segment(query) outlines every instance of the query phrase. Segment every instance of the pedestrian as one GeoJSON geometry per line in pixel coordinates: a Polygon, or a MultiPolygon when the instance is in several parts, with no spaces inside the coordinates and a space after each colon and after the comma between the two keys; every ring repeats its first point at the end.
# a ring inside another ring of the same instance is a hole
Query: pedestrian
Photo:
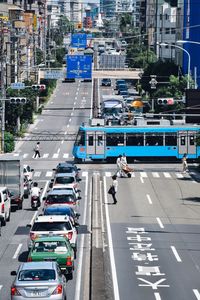
{"type": "Polygon", "coordinates": [[[34,150],[35,154],[34,152],[34,157],[32,158],[37,158],[37,155],[40,159],[40,142],[37,142],[36,146],[35,146],[34,150]]]}
{"type": "Polygon", "coordinates": [[[183,155],[182,162],[183,173],[186,173],[188,170],[187,158],[187,154],[186,153],[183,155]]]}
{"type": "Polygon", "coordinates": [[[113,200],[113,204],[116,204],[117,202],[116,195],[115,197],[118,188],[118,184],[117,177],[118,176],[114,175],[112,177],[113,183],[112,181],[113,190],[112,194],[113,200]]]}
{"type": "Polygon", "coordinates": [[[122,160],[122,155],[119,155],[116,162],[117,166],[117,173],[116,174],[120,176],[121,176],[122,163],[121,158],[122,160]]]}
{"type": "Polygon", "coordinates": [[[127,159],[125,154],[124,152],[121,158],[121,163],[123,166],[127,166],[127,159]]]}

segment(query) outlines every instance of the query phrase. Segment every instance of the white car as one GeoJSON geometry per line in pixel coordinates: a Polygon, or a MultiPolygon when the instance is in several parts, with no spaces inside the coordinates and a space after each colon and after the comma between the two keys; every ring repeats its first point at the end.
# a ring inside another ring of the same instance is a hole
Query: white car
{"type": "Polygon", "coordinates": [[[43,216],[38,216],[34,221],[32,228],[29,223],[28,227],[31,227],[30,232],[30,235],[28,241],[28,249],[30,249],[32,245],[34,240],[39,237],[50,235],[55,235],[67,237],[71,245],[74,250],[75,257],[76,257],[77,247],[77,231],[75,227],[73,226],[69,216],[63,215],[41,215],[43,216]]]}
{"type": "Polygon", "coordinates": [[[80,200],[81,199],[80,195],[80,191],[81,192],[78,188],[74,187],[74,184],[69,184],[65,185],[54,185],[52,188],[52,190],[65,190],[72,191],[76,196],[77,200],[80,200]]]}
{"type": "Polygon", "coordinates": [[[0,219],[1,225],[6,225],[6,221],[10,221],[11,203],[10,194],[7,188],[8,187],[0,187],[0,219]]]}

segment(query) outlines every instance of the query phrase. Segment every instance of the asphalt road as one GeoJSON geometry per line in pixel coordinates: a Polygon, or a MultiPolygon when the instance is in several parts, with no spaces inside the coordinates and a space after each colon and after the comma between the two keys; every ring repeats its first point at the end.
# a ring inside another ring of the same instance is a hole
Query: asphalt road
{"type": "MultiPolygon", "coordinates": [[[[132,178],[118,178],[119,186],[117,196],[118,204],[113,206],[111,197],[107,193],[111,180],[111,175],[116,172],[116,166],[112,164],[94,164],[87,162],[80,165],[82,178],[80,185],[82,198],[80,202],[80,225],[78,243],[78,255],[75,267],[74,280],[68,281],[67,288],[68,300],[89,299],[90,283],[90,267],[91,233],[93,241],[93,247],[98,255],[97,260],[102,259],[101,268],[96,267],[95,279],[100,271],[104,273],[104,287],[98,287],[94,300],[102,299],[167,300],[191,300],[200,299],[199,275],[200,255],[200,243],[198,239],[200,231],[200,205],[198,177],[194,173],[182,174],[180,162],[172,164],[156,163],[137,163],[133,165],[135,171],[132,178]],[[93,222],[91,218],[91,210],[94,205],[93,222]],[[102,298],[102,291],[105,286],[105,293],[102,298]]],[[[91,83],[78,82],[74,83],[59,83],[55,93],[44,111],[29,128],[30,134],[45,132],[57,134],[61,132],[66,134],[77,131],[79,124],[88,121],[90,114],[91,98],[91,83]]],[[[29,231],[26,225],[33,221],[35,214],[30,208],[30,199],[25,199],[23,210],[12,213],[11,220],[2,230],[2,235],[0,239],[0,299],[5,300],[10,299],[10,288],[13,279],[10,275],[10,270],[16,270],[19,264],[27,259],[27,242],[29,231]]],[[[48,189],[48,184],[53,175],[53,169],[59,161],[72,160],[72,150],[73,142],[64,140],[57,141],[41,141],[41,159],[32,159],[35,142],[27,141],[18,142],[14,155],[23,157],[24,163],[30,164],[34,169],[34,179],[43,189],[43,195],[48,189]]],[[[100,94],[112,94],[114,86],[110,88],[100,88],[100,94]]]]}

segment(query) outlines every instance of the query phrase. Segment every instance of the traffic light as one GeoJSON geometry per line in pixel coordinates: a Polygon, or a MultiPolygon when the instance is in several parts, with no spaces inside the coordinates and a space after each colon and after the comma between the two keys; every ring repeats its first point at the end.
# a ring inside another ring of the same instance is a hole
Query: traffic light
{"type": "Polygon", "coordinates": [[[14,97],[10,98],[9,102],[12,104],[26,104],[27,103],[27,99],[23,97],[14,97]]]}
{"type": "Polygon", "coordinates": [[[173,105],[174,103],[174,99],[172,98],[158,98],[157,100],[157,104],[160,105],[173,105]]]}
{"type": "Polygon", "coordinates": [[[32,89],[36,91],[41,91],[39,92],[46,90],[46,85],[44,84],[38,84],[36,85],[32,85],[32,89]]]}
{"type": "Polygon", "coordinates": [[[82,28],[82,23],[80,21],[77,25],[77,28],[80,29],[82,28]]]}

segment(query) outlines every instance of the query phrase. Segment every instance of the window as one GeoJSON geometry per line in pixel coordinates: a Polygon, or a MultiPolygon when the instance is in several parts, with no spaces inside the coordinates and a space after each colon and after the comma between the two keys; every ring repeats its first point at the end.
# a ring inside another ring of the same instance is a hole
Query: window
{"type": "Polygon", "coordinates": [[[146,140],[145,145],[148,146],[162,146],[163,144],[163,134],[161,133],[148,132],[147,134],[146,132],[145,138],[146,136],[146,140]]]}
{"type": "Polygon", "coordinates": [[[170,34],[170,28],[165,28],[165,34],[170,34]]]}
{"type": "Polygon", "coordinates": [[[113,146],[124,145],[124,134],[120,134],[110,133],[106,135],[106,142],[107,146],[113,146]]]}
{"type": "Polygon", "coordinates": [[[181,136],[180,139],[180,144],[181,146],[185,146],[186,144],[186,137],[185,136],[181,136]]]}
{"type": "Polygon", "coordinates": [[[171,28],[171,34],[176,34],[176,29],[175,28],[171,28]]]}
{"type": "Polygon", "coordinates": [[[144,137],[143,133],[139,134],[127,134],[126,137],[126,145],[129,146],[143,146],[144,144],[144,137]]]}
{"type": "Polygon", "coordinates": [[[165,20],[168,20],[169,18],[168,14],[165,14],[165,20]]]}
{"type": "Polygon", "coordinates": [[[175,133],[165,133],[165,145],[168,146],[177,146],[177,134],[175,133]]]}
{"type": "Polygon", "coordinates": [[[56,277],[55,270],[49,269],[32,269],[27,270],[23,270],[19,273],[18,280],[21,281],[51,281],[56,279],[56,277]]]}
{"type": "Polygon", "coordinates": [[[190,135],[189,138],[189,142],[191,146],[195,145],[195,139],[193,135],[190,135]]]}
{"type": "Polygon", "coordinates": [[[83,131],[79,131],[79,132],[76,139],[75,145],[80,146],[84,146],[85,144],[84,140],[85,142],[85,132],[83,131]]]}
{"type": "Polygon", "coordinates": [[[97,145],[99,146],[103,146],[103,136],[102,135],[98,135],[97,138],[97,145]]]}
{"type": "Polygon", "coordinates": [[[160,14],[160,19],[162,22],[162,14],[160,14]]]}
{"type": "Polygon", "coordinates": [[[89,135],[88,138],[88,144],[89,146],[93,146],[94,144],[94,139],[93,135],[89,135]]]}
{"type": "Polygon", "coordinates": [[[32,231],[67,231],[72,230],[72,227],[70,223],[68,222],[35,222],[33,226],[32,231]]]}

